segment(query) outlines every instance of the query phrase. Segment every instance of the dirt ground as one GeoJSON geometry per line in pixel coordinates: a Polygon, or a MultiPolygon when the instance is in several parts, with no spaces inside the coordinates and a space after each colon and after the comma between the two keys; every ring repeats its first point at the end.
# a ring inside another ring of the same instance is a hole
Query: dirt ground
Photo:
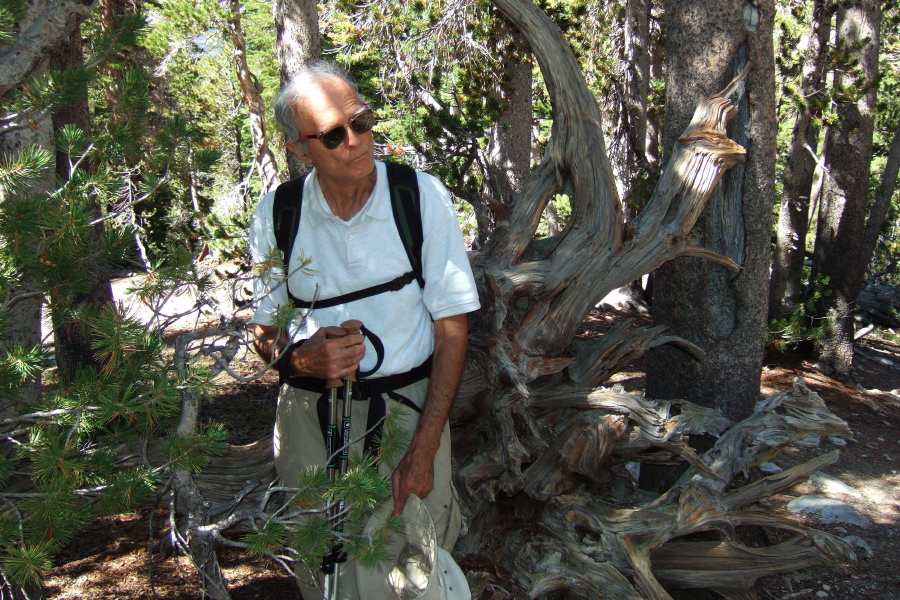
{"type": "MultiPolygon", "coordinates": [[[[871,522],[867,527],[823,524],[786,511],[789,500],[805,494],[822,493],[808,482],[767,500],[768,507],[797,521],[840,536],[859,536],[872,552],[860,548],[858,562],[834,568],[814,568],[759,580],[755,592],[760,600],[788,600],[814,598],[886,600],[900,598],[900,473],[900,449],[896,426],[900,428],[900,344],[872,336],[859,342],[852,383],[840,383],[821,374],[808,362],[790,355],[769,356],[763,376],[763,394],[787,390],[795,377],[803,377],[837,415],[847,421],[855,436],[842,448],[839,462],[824,471],[858,490],[862,497],[838,496],[871,522]]],[[[201,582],[186,559],[162,555],[159,542],[169,521],[165,510],[147,510],[97,520],[60,553],[46,583],[48,598],[58,600],[89,599],[202,599],[201,582]]],[[[269,376],[254,384],[226,385],[207,411],[206,417],[225,423],[231,433],[231,444],[251,443],[269,431],[274,420],[276,379],[269,376]]],[[[275,563],[228,549],[221,553],[222,566],[236,600],[299,600],[292,578],[275,563]]],[[[791,448],[773,461],[784,469],[836,447],[827,439],[817,448],[791,448]]],[[[618,374],[615,380],[631,392],[643,390],[643,373],[636,369],[618,374]]],[[[602,330],[611,317],[596,314],[587,327],[602,330]]],[[[248,361],[240,367],[248,374],[256,365],[248,361]]]]}

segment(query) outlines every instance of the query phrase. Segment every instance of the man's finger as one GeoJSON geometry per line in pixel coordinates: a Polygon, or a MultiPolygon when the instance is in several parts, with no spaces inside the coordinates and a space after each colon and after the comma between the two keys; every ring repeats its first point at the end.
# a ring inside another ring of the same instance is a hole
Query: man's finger
{"type": "Polygon", "coordinates": [[[393,515],[395,516],[401,513],[405,505],[408,494],[401,494],[401,482],[396,470],[392,475],[391,481],[392,487],[392,494],[394,501],[394,506],[393,515]]]}
{"type": "Polygon", "coordinates": [[[316,339],[323,338],[327,335],[326,334],[325,328],[319,328],[311,335],[309,339],[316,339]]]}
{"type": "Polygon", "coordinates": [[[399,500],[395,495],[394,502],[394,508],[393,515],[396,516],[402,513],[408,498],[409,493],[408,492],[399,497],[399,500]]]}
{"type": "Polygon", "coordinates": [[[364,347],[364,336],[360,334],[356,334],[354,335],[347,335],[338,339],[340,343],[338,345],[339,347],[344,348],[350,348],[355,346],[359,346],[364,347]]]}

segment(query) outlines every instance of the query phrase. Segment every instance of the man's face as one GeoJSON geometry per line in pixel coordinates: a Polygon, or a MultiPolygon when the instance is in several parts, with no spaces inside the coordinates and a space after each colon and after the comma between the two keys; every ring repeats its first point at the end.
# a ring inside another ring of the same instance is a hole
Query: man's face
{"type": "Polygon", "coordinates": [[[288,147],[302,160],[317,169],[318,177],[328,179],[333,183],[350,185],[370,175],[374,169],[374,137],[371,131],[359,135],[347,126],[355,115],[361,111],[362,107],[356,94],[346,82],[336,78],[330,78],[316,83],[306,94],[304,110],[295,110],[295,122],[302,133],[312,135],[327,131],[337,126],[344,127],[346,134],[345,142],[331,151],[325,147],[320,139],[307,139],[307,151],[299,151],[294,143],[288,147]]]}

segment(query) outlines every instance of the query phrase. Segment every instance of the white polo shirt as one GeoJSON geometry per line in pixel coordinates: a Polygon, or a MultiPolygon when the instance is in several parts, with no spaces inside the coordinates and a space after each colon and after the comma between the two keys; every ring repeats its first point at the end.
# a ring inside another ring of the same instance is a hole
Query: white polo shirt
{"type": "MultiPolygon", "coordinates": [[[[434,350],[433,320],[471,312],[480,308],[477,292],[454,208],[448,191],[435,177],[417,172],[423,226],[422,260],[425,285],[423,290],[415,280],[397,292],[388,292],[333,307],[299,311],[308,315],[304,323],[298,315],[288,332],[293,340],[308,338],[320,327],[336,325],[349,319],[357,319],[382,340],[385,348],[384,362],[373,378],[407,371],[421,364],[434,350]]],[[[323,196],[314,170],[305,181],[300,225],[289,264],[291,293],[301,300],[328,299],[387,282],[410,271],[411,267],[393,219],[385,165],[376,161],[377,176],[375,188],[364,207],[347,222],[333,214],[323,196]],[[300,256],[312,260],[307,268],[316,272],[311,276],[298,271],[300,256]]],[[[255,311],[252,322],[270,326],[274,309],[288,301],[286,286],[276,286],[284,277],[282,270],[271,268],[255,279],[254,285],[255,311]]],[[[254,213],[249,234],[251,255],[256,262],[264,262],[276,245],[272,214],[275,192],[263,196],[254,213]]],[[[366,371],[374,367],[377,357],[369,342],[360,370],[366,371]]]]}

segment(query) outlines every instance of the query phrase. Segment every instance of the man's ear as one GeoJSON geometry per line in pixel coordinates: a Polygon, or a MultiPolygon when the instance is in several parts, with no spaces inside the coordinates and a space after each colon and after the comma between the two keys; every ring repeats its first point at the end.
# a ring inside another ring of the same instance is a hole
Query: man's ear
{"type": "Polygon", "coordinates": [[[312,161],[310,156],[307,151],[299,150],[297,142],[288,142],[286,145],[289,150],[293,153],[303,162],[307,164],[312,165],[312,161]]]}

